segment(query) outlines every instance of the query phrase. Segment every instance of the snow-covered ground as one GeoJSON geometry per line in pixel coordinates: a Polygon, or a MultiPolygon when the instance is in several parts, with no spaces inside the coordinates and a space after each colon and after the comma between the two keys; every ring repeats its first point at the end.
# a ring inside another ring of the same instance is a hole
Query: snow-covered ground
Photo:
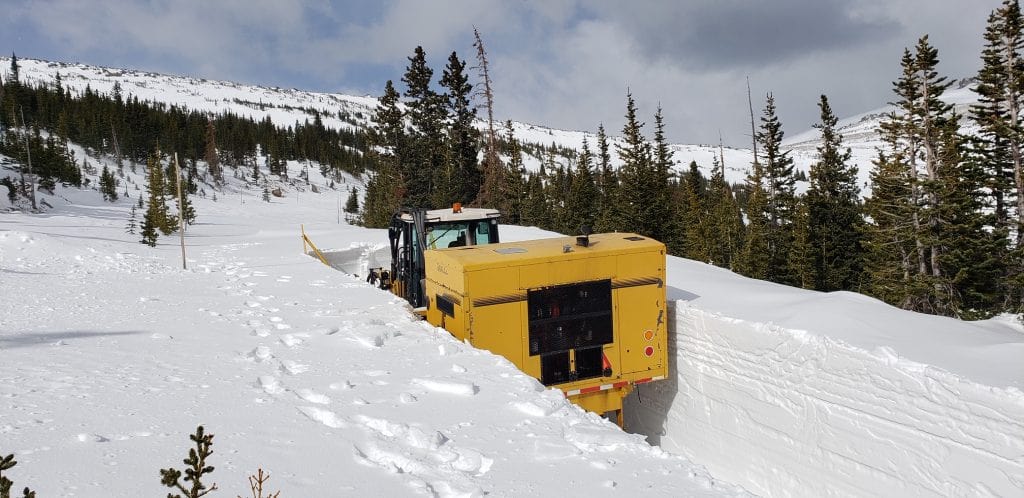
{"type": "MultiPolygon", "coordinates": [[[[403,302],[366,284],[357,274],[386,261],[385,232],[339,224],[337,209],[350,184],[335,190],[286,189],[285,197],[262,203],[259,190],[232,189],[213,199],[195,199],[200,221],[186,235],[188,269],[183,271],[176,237],[165,237],[152,249],[123,232],[132,198],[104,204],[96,191],[58,190],[47,213],[0,213],[0,399],[0,453],[14,453],[20,464],[9,472],[18,488],[27,484],[46,496],[142,496],[162,493],[155,470],[181,464],[196,424],[214,433],[214,480],[227,494],[245,491],[245,476],[261,466],[273,475],[272,485],[291,496],[496,495],[741,495],[747,490],[764,495],[1021,495],[1024,481],[1024,332],[1010,318],[971,323],[905,312],[853,293],[815,293],[747,279],[715,267],[670,257],[668,291],[672,309],[672,380],[645,386],[627,400],[627,432],[566,402],[559,392],[545,389],[501,358],[453,340],[447,333],[414,319],[403,302]],[[299,233],[301,224],[312,238],[345,274],[304,254],[299,233]]],[[[550,236],[538,229],[505,226],[506,240],[550,236]]]]}
{"type": "Polygon", "coordinates": [[[1007,318],[971,323],[902,311],[865,296],[846,292],[818,293],[750,280],[701,263],[673,258],[669,265],[669,297],[674,303],[674,381],[651,386],[641,399],[630,398],[628,427],[651,435],[665,449],[705,465],[713,474],[766,496],[1022,496],[1024,489],[1024,339],[1019,323],[1007,318]]]}
{"type": "MultiPolygon", "coordinates": [[[[286,191],[285,197],[262,203],[259,190],[223,193],[218,201],[195,199],[200,221],[186,235],[188,269],[183,271],[176,237],[163,237],[154,249],[123,232],[132,198],[104,204],[96,191],[58,190],[59,196],[45,198],[54,208],[43,214],[0,213],[0,454],[14,453],[19,464],[8,473],[18,490],[27,485],[43,496],[162,496],[157,469],[181,465],[191,444],[187,437],[199,423],[215,435],[212,479],[223,491],[210,496],[247,494],[246,475],[261,467],[272,474],[270,485],[284,496],[466,496],[583,495],[740,496],[744,490],[718,480],[686,458],[666,452],[592,414],[585,413],[499,357],[471,347],[413,317],[404,302],[302,253],[300,224],[317,244],[359,267],[386,239],[386,232],[337,224],[338,196],[347,196],[344,184],[337,192],[286,191]]],[[[509,229],[526,238],[540,231],[509,229]]]]}

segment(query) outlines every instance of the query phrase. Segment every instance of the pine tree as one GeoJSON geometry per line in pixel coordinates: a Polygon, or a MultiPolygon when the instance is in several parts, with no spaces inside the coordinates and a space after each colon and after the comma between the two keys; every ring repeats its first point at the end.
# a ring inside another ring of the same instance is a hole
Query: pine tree
{"type": "Polygon", "coordinates": [[[440,85],[447,90],[444,96],[448,118],[447,138],[452,175],[452,186],[446,200],[438,205],[449,205],[453,202],[460,202],[467,205],[478,197],[481,190],[483,177],[477,159],[479,150],[478,145],[480,134],[474,126],[476,111],[470,102],[473,87],[468,81],[468,75],[464,74],[465,65],[453,50],[443,71],[440,85]]]}
{"type": "Polygon", "coordinates": [[[429,206],[434,198],[435,185],[433,181],[445,160],[445,143],[442,132],[445,115],[443,98],[431,89],[432,69],[427,65],[424,50],[419,45],[415,50],[413,56],[408,58],[409,64],[402,79],[407,86],[405,93],[407,110],[406,116],[411,126],[407,144],[408,156],[402,153],[401,171],[406,187],[407,203],[420,207],[429,206]]]}
{"type": "MultiPolygon", "coordinates": [[[[855,289],[862,271],[860,235],[862,231],[860,198],[856,166],[849,164],[852,154],[849,148],[843,148],[843,138],[837,129],[838,120],[832,111],[826,96],[821,94],[819,104],[821,122],[814,127],[821,131],[821,145],[817,148],[818,160],[810,168],[810,186],[804,200],[806,206],[800,217],[806,224],[800,227],[800,244],[805,251],[799,264],[800,273],[807,276],[802,283],[805,287],[823,291],[848,290],[855,289]]],[[[794,255],[802,252],[794,250],[794,255]]]]}
{"type": "Polygon", "coordinates": [[[863,244],[865,251],[865,276],[870,294],[891,304],[905,308],[909,307],[914,299],[914,276],[918,274],[916,259],[918,253],[915,241],[916,230],[913,215],[916,210],[911,194],[913,180],[906,156],[908,150],[901,145],[900,126],[884,126],[899,123],[900,118],[894,111],[884,121],[880,133],[883,146],[878,149],[873,169],[870,174],[871,194],[865,201],[865,212],[870,222],[865,228],[863,244]]]}
{"type": "MultiPolygon", "coordinates": [[[[757,213],[752,214],[748,204],[748,217],[755,237],[763,237],[766,262],[764,279],[789,285],[797,284],[795,273],[789,264],[790,253],[792,249],[794,212],[796,207],[794,167],[788,151],[782,151],[782,142],[784,135],[781,124],[777,117],[774,96],[769,93],[757,138],[761,148],[761,185],[763,196],[763,211],[765,218],[763,227],[756,225],[763,220],[755,220],[757,213]]],[[[747,242],[754,245],[747,249],[749,255],[762,242],[751,239],[752,235],[748,232],[747,242]]]]}
{"type": "Polygon", "coordinates": [[[592,231],[596,217],[596,209],[599,192],[595,182],[592,167],[592,157],[587,139],[584,137],[581,151],[576,164],[576,169],[570,180],[569,191],[566,201],[563,227],[569,235],[581,233],[586,230],[592,231]]]}
{"type": "Polygon", "coordinates": [[[531,173],[528,178],[527,183],[527,191],[522,210],[521,221],[522,225],[543,227],[550,222],[552,214],[549,207],[540,174],[531,173]]]}
{"type": "Polygon", "coordinates": [[[1017,0],[1004,0],[1002,6],[991,13],[984,36],[986,43],[981,56],[983,65],[978,74],[974,90],[978,95],[978,102],[971,106],[971,118],[979,128],[973,147],[975,156],[982,159],[990,191],[994,217],[991,233],[997,240],[997,258],[1005,262],[1005,274],[1000,278],[1005,307],[1016,312],[1024,310],[1024,254],[1021,241],[1024,235],[1024,191],[1024,117],[1021,112],[1024,105],[1024,61],[1021,54],[1024,49],[1024,20],[1017,0]]]}
{"type": "Polygon", "coordinates": [[[684,256],[693,260],[709,262],[708,234],[702,228],[709,215],[707,208],[707,182],[703,177],[695,160],[690,162],[689,169],[684,178],[681,187],[680,215],[684,229],[684,256]]]}
{"type": "Polygon", "coordinates": [[[359,212],[359,208],[358,193],[355,187],[353,187],[350,192],[350,194],[345,205],[344,211],[351,214],[355,214],[359,212]]]}
{"type": "Polygon", "coordinates": [[[10,67],[9,78],[8,82],[11,83],[18,84],[20,81],[20,68],[16,54],[12,52],[10,67]]]}
{"type": "Polygon", "coordinates": [[[685,242],[683,236],[683,229],[672,193],[673,174],[672,169],[674,165],[673,154],[669,147],[665,134],[665,126],[662,109],[659,103],[655,116],[655,127],[652,163],[653,167],[651,185],[653,189],[650,194],[647,206],[648,216],[661,222],[654,226],[652,237],[666,244],[670,254],[677,255],[683,255],[685,242]]]}
{"type": "Polygon", "coordinates": [[[377,162],[377,172],[371,173],[367,185],[361,218],[366,227],[383,228],[389,225],[392,215],[401,208],[405,200],[406,187],[400,166],[408,152],[405,145],[408,139],[405,132],[402,113],[398,106],[400,96],[389,79],[385,86],[385,91],[374,113],[374,125],[368,137],[372,146],[370,150],[377,162]]]}
{"type": "Polygon", "coordinates": [[[765,185],[763,169],[759,162],[755,160],[746,180],[746,190],[747,198],[746,215],[748,222],[746,228],[741,261],[738,267],[741,274],[752,278],[766,280],[770,279],[773,275],[771,266],[776,259],[772,257],[771,237],[772,223],[769,213],[769,200],[765,185]]]}
{"type": "Polygon", "coordinates": [[[511,119],[506,124],[506,142],[508,149],[506,153],[509,158],[507,167],[502,166],[503,172],[502,184],[497,197],[497,205],[502,214],[504,222],[511,224],[519,224],[522,216],[523,205],[526,194],[526,174],[522,156],[521,145],[515,136],[511,119]]]}
{"type": "Polygon", "coordinates": [[[619,184],[617,200],[617,210],[621,215],[617,224],[612,228],[616,231],[628,231],[652,237],[659,233],[664,219],[657,218],[657,210],[652,208],[651,196],[660,191],[657,184],[657,173],[654,167],[651,148],[642,134],[643,123],[638,121],[636,105],[631,93],[627,93],[626,123],[623,128],[624,145],[615,147],[622,163],[619,173],[619,184]]]}
{"type": "Polygon", "coordinates": [[[147,206],[142,225],[142,242],[153,247],[156,243],[158,230],[165,235],[172,233],[173,229],[171,225],[165,197],[165,182],[159,156],[153,154],[147,162],[147,188],[149,193],[147,206]]]}
{"type": "MultiPolygon", "coordinates": [[[[885,144],[890,148],[889,161],[898,160],[906,170],[907,198],[900,203],[910,208],[904,214],[913,228],[909,235],[914,248],[903,265],[909,267],[907,277],[901,281],[904,288],[886,294],[899,298],[899,302],[889,301],[908,309],[930,313],[955,314],[956,297],[947,283],[952,276],[943,266],[942,213],[943,209],[941,195],[944,179],[939,177],[941,139],[950,119],[951,105],[942,101],[941,96],[950,83],[938,75],[936,69],[938,62],[937,50],[928,43],[928,36],[920,37],[913,56],[908,48],[901,59],[902,75],[892,86],[898,98],[893,104],[899,109],[880,125],[885,144]]],[[[886,169],[893,169],[899,165],[886,164],[886,169]]]]}
{"type": "Polygon", "coordinates": [[[621,223],[622,215],[619,208],[619,181],[617,173],[611,166],[610,146],[603,125],[599,124],[597,133],[598,147],[598,173],[597,182],[600,192],[600,201],[598,205],[598,215],[596,231],[601,232],[617,231],[621,223]]]}
{"type": "Polygon", "coordinates": [[[204,159],[207,164],[209,173],[217,187],[223,185],[224,179],[219,157],[217,150],[216,137],[216,129],[213,122],[208,120],[206,125],[205,138],[205,148],[204,159]]]}
{"type": "Polygon", "coordinates": [[[746,235],[742,214],[732,189],[724,177],[724,163],[715,158],[713,172],[708,186],[707,209],[708,215],[704,218],[701,230],[707,249],[707,262],[739,272],[743,266],[744,254],[744,242],[746,235]]]}
{"type": "Polygon", "coordinates": [[[987,200],[989,196],[982,157],[969,157],[964,146],[965,138],[960,134],[959,116],[953,115],[944,121],[939,141],[937,177],[939,185],[937,189],[937,245],[941,247],[940,263],[944,273],[938,278],[938,301],[943,307],[939,310],[944,314],[969,319],[987,318],[999,310],[1003,299],[1001,278],[1005,272],[1005,239],[990,229],[995,217],[987,200]]]}
{"type": "Polygon", "coordinates": [[[105,201],[115,202],[118,198],[117,187],[117,180],[106,165],[104,165],[100,177],[100,191],[105,201]]]}
{"type": "Polygon", "coordinates": [[[137,218],[137,210],[136,205],[133,204],[131,208],[130,215],[126,227],[126,233],[133,235],[135,234],[138,227],[137,218]]]}

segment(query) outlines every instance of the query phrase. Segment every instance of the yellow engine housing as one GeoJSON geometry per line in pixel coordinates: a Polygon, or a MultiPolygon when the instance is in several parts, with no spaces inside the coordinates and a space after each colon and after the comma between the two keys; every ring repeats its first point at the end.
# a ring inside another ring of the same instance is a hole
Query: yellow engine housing
{"type": "Polygon", "coordinates": [[[427,321],[476,346],[506,357],[520,369],[549,386],[561,389],[572,402],[598,414],[616,411],[621,425],[622,400],[638,384],[664,378],[668,375],[665,272],[665,246],[660,241],[630,233],[591,234],[586,245],[578,244],[576,236],[425,251],[427,321]]]}

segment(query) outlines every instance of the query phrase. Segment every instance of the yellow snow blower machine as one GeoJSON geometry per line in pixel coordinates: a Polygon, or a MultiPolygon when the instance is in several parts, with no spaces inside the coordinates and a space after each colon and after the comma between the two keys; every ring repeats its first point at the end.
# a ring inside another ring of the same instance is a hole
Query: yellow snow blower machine
{"type": "Polygon", "coordinates": [[[462,208],[457,205],[449,210],[404,210],[394,216],[389,232],[392,260],[390,274],[377,268],[375,280],[406,300],[433,325],[442,327],[460,339],[503,356],[545,385],[561,389],[571,401],[587,410],[611,417],[622,426],[622,400],[639,384],[663,379],[668,375],[665,272],[666,248],[661,242],[631,233],[611,233],[499,243],[497,210],[462,208]]]}

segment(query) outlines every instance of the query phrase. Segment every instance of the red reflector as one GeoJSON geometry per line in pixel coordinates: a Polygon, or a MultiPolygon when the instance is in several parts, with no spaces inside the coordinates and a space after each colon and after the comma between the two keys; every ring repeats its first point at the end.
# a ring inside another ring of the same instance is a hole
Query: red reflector
{"type": "Polygon", "coordinates": [[[654,352],[654,348],[651,346],[647,346],[644,350],[644,354],[648,357],[649,357],[653,356],[654,352]]]}

